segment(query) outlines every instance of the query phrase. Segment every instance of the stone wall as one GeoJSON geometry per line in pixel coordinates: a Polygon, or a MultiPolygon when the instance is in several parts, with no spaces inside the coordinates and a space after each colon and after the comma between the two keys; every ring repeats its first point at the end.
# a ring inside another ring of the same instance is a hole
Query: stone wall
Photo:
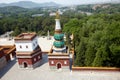
{"type": "Polygon", "coordinates": [[[120,68],[112,67],[76,67],[72,66],[72,71],[120,71],[120,68]]]}

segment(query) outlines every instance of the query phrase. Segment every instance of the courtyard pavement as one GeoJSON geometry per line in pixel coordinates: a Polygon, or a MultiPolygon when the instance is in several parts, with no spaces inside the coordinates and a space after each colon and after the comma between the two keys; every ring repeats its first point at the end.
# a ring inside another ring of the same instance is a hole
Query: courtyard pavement
{"type": "Polygon", "coordinates": [[[67,71],[61,70],[55,71],[51,71],[49,68],[48,60],[47,58],[47,54],[43,54],[43,57],[42,64],[38,67],[34,69],[23,69],[19,68],[17,61],[15,60],[12,61],[7,64],[6,67],[1,70],[0,71],[0,80],[120,80],[120,72],[105,72],[99,71],[101,72],[95,71],[75,71],[77,72],[67,71]]]}
{"type": "Polygon", "coordinates": [[[50,51],[54,41],[54,37],[52,35],[50,40],[48,40],[46,36],[43,37],[38,37],[38,43],[41,48],[42,51],[45,52],[49,52],[50,51]]]}

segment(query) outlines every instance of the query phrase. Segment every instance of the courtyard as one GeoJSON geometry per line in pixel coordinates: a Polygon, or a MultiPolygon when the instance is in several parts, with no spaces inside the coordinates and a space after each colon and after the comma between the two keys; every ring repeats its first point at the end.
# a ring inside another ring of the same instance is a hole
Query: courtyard
{"type": "Polygon", "coordinates": [[[120,72],[108,72],[98,71],[100,72],[96,71],[75,71],[77,72],[69,71],[59,70],[55,71],[51,71],[49,68],[48,60],[47,58],[47,54],[43,54],[43,58],[42,62],[40,66],[34,69],[23,69],[19,68],[18,64],[16,59],[15,59],[7,64],[1,71],[0,69],[0,80],[120,80],[120,72]]]}

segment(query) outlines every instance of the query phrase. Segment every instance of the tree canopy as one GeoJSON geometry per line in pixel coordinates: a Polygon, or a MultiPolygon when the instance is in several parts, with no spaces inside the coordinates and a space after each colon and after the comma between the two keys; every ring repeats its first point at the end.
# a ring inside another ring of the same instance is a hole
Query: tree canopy
{"type": "Polygon", "coordinates": [[[72,34],[73,33],[75,37],[74,36],[75,48],[76,54],[75,61],[74,65],[77,66],[113,66],[120,67],[120,22],[120,14],[113,14],[109,15],[105,14],[97,14],[89,16],[88,16],[81,19],[73,19],[69,21],[69,22],[64,25],[64,31],[72,34]]]}

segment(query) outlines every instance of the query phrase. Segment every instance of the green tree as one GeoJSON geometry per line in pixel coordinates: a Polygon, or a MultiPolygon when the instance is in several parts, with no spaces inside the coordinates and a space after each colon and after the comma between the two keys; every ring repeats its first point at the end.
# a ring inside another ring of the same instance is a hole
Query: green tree
{"type": "Polygon", "coordinates": [[[83,39],[80,43],[80,44],[76,49],[76,53],[77,51],[75,61],[74,65],[77,66],[85,66],[84,60],[85,62],[85,57],[86,45],[83,39]]]}
{"type": "Polygon", "coordinates": [[[19,27],[16,27],[14,31],[13,36],[16,36],[20,34],[21,32],[21,31],[19,27]]]}

